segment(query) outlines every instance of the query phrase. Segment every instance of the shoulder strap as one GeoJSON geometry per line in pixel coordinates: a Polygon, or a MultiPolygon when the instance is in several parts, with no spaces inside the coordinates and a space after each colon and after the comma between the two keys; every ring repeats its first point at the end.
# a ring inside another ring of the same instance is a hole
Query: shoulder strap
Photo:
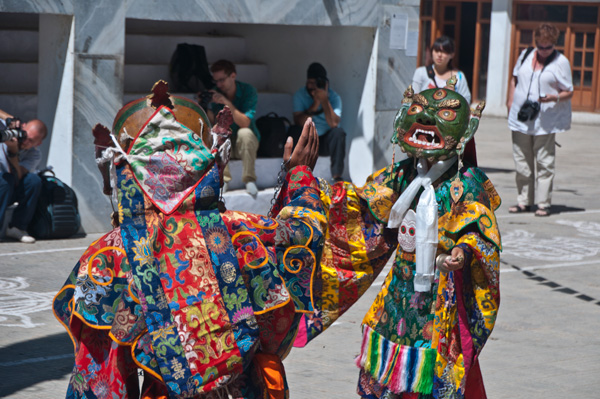
{"type": "Polygon", "coordinates": [[[544,68],[548,65],[557,57],[558,53],[559,52],[555,49],[550,56],[548,56],[544,63],[544,68]]]}
{"type": "Polygon", "coordinates": [[[427,65],[426,68],[427,74],[429,78],[433,81],[437,89],[438,86],[435,77],[435,73],[433,70],[433,69],[432,65],[427,65]]]}
{"type": "Polygon", "coordinates": [[[533,46],[529,46],[526,50],[526,51],[521,61],[521,65],[523,64],[525,60],[533,50],[534,48],[533,46]]]}

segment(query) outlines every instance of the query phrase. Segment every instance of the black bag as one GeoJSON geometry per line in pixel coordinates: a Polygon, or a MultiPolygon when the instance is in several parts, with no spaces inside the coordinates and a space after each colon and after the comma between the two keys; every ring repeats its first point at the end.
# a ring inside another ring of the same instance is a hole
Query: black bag
{"type": "Polygon", "coordinates": [[[257,157],[270,158],[278,158],[283,156],[285,143],[287,139],[287,132],[291,122],[285,117],[277,115],[275,112],[271,112],[255,120],[256,124],[261,136],[257,157]]]}
{"type": "Polygon", "coordinates": [[[54,172],[46,169],[38,173],[42,181],[42,187],[33,218],[27,229],[29,234],[38,239],[67,238],[77,233],[81,227],[81,223],[76,194],[70,187],[55,177],[54,172]],[[52,175],[46,175],[47,171],[52,175]]]}
{"type": "Polygon", "coordinates": [[[211,89],[215,86],[209,69],[205,50],[203,46],[184,43],[180,43],[173,54],[169,66],[170,79],[169,86],[171,92],[190,93],[197,93],[202,91],[211,89]]]}

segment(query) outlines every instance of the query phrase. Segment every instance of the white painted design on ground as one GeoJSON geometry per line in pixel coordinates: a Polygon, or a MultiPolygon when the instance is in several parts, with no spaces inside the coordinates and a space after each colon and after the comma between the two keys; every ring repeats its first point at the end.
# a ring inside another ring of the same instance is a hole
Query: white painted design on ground
{"type": "Polygon", "coordinates": [[[536,238],[534,233],[531,233],[524,230],[515,230],[502,234],[503,253],[528,259],[552,261],[562,262],[569,261],[579,261],[589,257],[596,256],[600,251],[600,243],[597,241],[586,240],[578,237],[560,237],[556,236],[549,239],[545,238],[536,238]]]}
{"type": "Polygon", "coordinates": [[[30,328],[43,325],[45,323],[34,323],[27,314],[43,311],[51,310],[51,303],[55,293],[41,293],[24,290],[30,286],[23,277],[10,278],[0,277],[0,326],[30,328]]]}
{"type": "Polygon", "coordinates": [[[585,221],[556,220],[556,224],[571,226],[578,230],[579,234],[590,237],[596,238],[600,238],[600,223],[585,221]]]}

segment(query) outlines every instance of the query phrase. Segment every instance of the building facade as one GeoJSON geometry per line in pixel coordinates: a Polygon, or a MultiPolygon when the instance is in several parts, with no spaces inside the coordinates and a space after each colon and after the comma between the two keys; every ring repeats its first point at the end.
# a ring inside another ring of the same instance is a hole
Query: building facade
{"type": "Polygon", "coordinates": [[[541,22],[553,23],[561,32],[556,48],[570,60],[573,75],[574,93],[572,100],[575,121],[584,122],[600,120],[600,53],[600,2],[564,1],[482,0],[465,1],[422,0],[420,6],[420,29],[418,66],[425,64],[429,46],[437,36],[444,34],[455,39],[457,46],[456,63],[465,72],[475,100],[484,99],[488,102],[487,114],[506,115],[505,101],[512,69],[521,51],[529,46],[535,46],[533,32],[541,22]]]}
{"type": "Polygon", "coordinates": [[[259,104],[279,104],[289,101],[293,92],[304,84],[306,68],[314,60],[326,65],[332,86],[342,97],[344,104],[342,125],[347,132],[347,176],[359,185],[375,170],[389,164],[393,150],[390,144],[393,120],[416,66],[425,63],[426,48],[437,35],[444,33],[456,38],[458,63],[468,76],[474,99],[486,99],[486,114],[506,116],[505,100],[512,66],[520,50],[532,43],[532,30],[542,20],[553,21],[562,30],[559,48],[571,60],[575,85],[574,109],[578,110],[575,121],[597,123],[600,104],[598,2],[490,0],[456,1],[428,0],[227,0],[216,2],[201,0],[180,0],[168,2],[152,0],[1,0],[0,8],[0,72],[5,79],[0,94],[0,109],[27,118],[35,116],[49,125],[49,135],[44,144],[47,165],[53,165],[56,175],[77,191],[85,232],[102,232],[110,228],[111,202],[102,193],[102,183],[94,161],[92,127],[98,122],[110,127],[114,117],[125,101],[146,95],[157,79],[168,79],[168,61],[177,42],[196,42],[206,46],[210,62],[220,58],[236,58],[238,76],[259,86],[259,104]]]}

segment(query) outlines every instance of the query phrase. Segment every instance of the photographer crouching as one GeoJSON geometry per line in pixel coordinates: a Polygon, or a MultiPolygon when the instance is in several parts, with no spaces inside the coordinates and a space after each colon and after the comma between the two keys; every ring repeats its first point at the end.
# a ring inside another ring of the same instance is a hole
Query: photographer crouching
{"type": "Polygon", "coordinates": [[[24,243],[34,243],[35,239],[27,234],[26,230],[33,216],[40,192],[42,183],[40,177],[34,173],[28,173],[35,171],[41,159],[41,151],[37,148],[47,135],[47,128],[42,121],[35,119],[23,123],[0,109],[0,226],[3,226],[7,208],[14,202],[19,202],[6,229],[5,236],[24,243]]]}

